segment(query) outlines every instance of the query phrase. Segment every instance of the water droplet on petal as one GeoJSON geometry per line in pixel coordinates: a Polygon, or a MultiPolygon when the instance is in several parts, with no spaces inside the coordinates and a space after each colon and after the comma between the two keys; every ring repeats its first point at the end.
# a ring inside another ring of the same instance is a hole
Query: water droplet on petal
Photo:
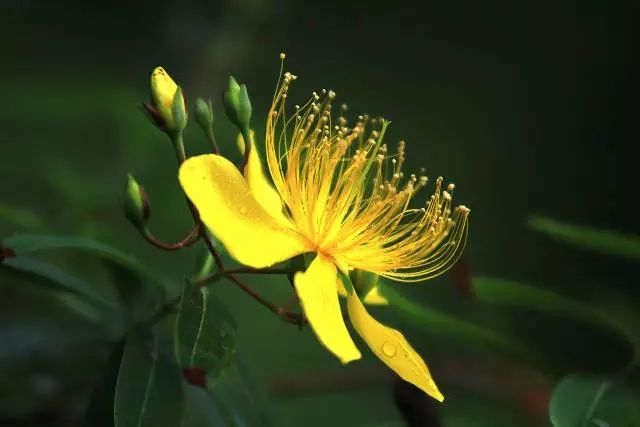
{"type": "Polygon", "coordinates": [[[390,342],[385,342],[382,347],[382,352],[388,357],[393,357],[397,354],[397,349],[396,345],[390,342]]]}
{"type": "Polygon", "coordinates": [[[245,215],[247,212],[247,208],[243,206],[241,206],[240,209],[239,208],[241,214],[245,215]]]}

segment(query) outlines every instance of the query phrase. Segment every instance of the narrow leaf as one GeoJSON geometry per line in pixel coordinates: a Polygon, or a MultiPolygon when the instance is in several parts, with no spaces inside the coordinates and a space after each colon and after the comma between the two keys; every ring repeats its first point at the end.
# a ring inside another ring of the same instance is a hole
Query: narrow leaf
{"type": "Polygon", "coordinates": [[[0,263],[0,272],[8,274],[21,280],[31,281],[39,285],[76,294],[86,298],[92,302],[104,307],[113,307],[112,303],[98,292],[95,287],[77,277],[70,274],[54,265],[35,259],[23,256],[8,258],[0,263]]]}
{"type": "Polygon", "coordinates": [[[150,284],[155,286],[158,292],[163,293],[174,288],[172,282],[162,277],[155,274],[135,258],[120,250],[111,246],[91,239],[80,237],[42,235],[23,234],[11,236],[3,241],[3,245],[13,250],[17,255],[57,249],[73,250],[89,254],[116,264],[148,279],[150,284]]]}
{"type": "Polygon", "coordinates": [[[580,226],[561,222],[547,217],[534,216],[529,219],[529,226],[535,230],[541,232],[566,243],[607,255],[617,256],[636,260],[640,260],[640,236],[599,229],[585,226],[580,226]]]}
{"type": "Polygon", "coordinates": [[[0,222],[5,222],[9,224],[23,228],[30,231],[41,230],[45,228],[44,222],[36,215],[31,211],[27,209],[15,207],[0,203],[0,222]]]}
{"type": "Polygon", "coordinates": [[[578,320],[585,323],[609,329],[625,337],[634,348],[636,354],[640,356],[640,331],[637,327],[640,321],[634,311],[619,304],[615,307],[609,308],[602,301],[597,307],[571,299],[551,291],[517,282],[494,278],[481,277],[473,279],[473,288],[475,296],[480,300],[495,304],[541,311],[578,320]]]}
{"type": "Polygon", "coordinates": [[[173,359],[170,351],[150,329],[140,327],[130,333],[124,350],[116,387],[114,410],[115,427],[174,427],[180,425],[183,413],[183,384],[179,369],[173,359]]]}
{"type": "Polygon", "coordinates": [[[519,342],[514,338],[507,337],[487,328],[475,324],[467,320],[448,315],[432,308],[417,304],[394,290],[385,282],[381,281],[379,288],[380,293],[388,300],[390,305],[406,315],[411,320],[416,321],[430,331],[451,336],[465,342],[476,342],[485,345],[491,345],[499,349],[512,352],[532,354],[532,351],[527,349],[525,345],[519,342]]]}
{"type": "Polygon", "coordinates": [[[589,319],[592,313],[590,309],[582,304],[554,292],[514,281],[485,277],[478,277],[473,279],[473,290],[476,298],[483,301],[495,304],[541,310],[559,314],[580,319],[589,319]]]}

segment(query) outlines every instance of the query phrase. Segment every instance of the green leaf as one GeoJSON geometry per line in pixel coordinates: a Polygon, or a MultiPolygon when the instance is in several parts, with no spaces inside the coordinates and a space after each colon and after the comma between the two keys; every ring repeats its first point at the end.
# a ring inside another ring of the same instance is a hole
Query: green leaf
{"type": "Polygon", "coordinates": [[[181,374],[179,368],[174,361],[170,351],[153,331],[145,327],[140,327],[131,332],[128,336],[121,363],[116,388],[114,407],[114,415],[115,427],[174,427],[180,424],[183,413],[183,387],[181,374]]]}
{"type": "Polygon", "coordinates": [[[446,314],[432,308],[417,304],[397,292],[384,281],[380,279],[379,286],[379,293],[389,301],[390,306],[407,315],[410,320],[417,321],[420,325],[424,325],[429,331],[451,336],[465,342],[475,342],[484,346],[490,345],[499,349],[520,354],[534,354],[531,350],[514,338],[505,336],[485,327],[479,326],[469,321],[446,314]]]}
{"type": "Polygon", "coordinates": [[[0,203],[0,222],[5,222],[14,226],[20,227],[30,231],[41,230],[45,228],[45,224],[39,217],[29,210],[21,208],[15,207],[0,203]]]}
{"type": "Polygon", "coordinates": [[[147,268],[139,261],[133,257],[118,249],[103,243],[90,239],[81,237],[42,235],[20,234],[22,235],[14,235],[4,240],[3,245],[10,248],[18,254],[29,254],[42,251],[59,249],[64,250],[73,250],[93,255],[97,257],[117,264],[145,278],[163,298],[167,291],[170,291],[174,286],[172,282],[156,274],[147,268]]]}
{"type": "Polygon", "coordinates": [[[546,311],[580,319],[591,321],[590,316],[593,314],[590,308],[582,304],[551,291],[517,282],[502,279],[485,277],[478,277],[473,279],[472,285],[475,297],[480,300],[488,303],[546,311]]]}
{"type": "Polygon", "coordinates": [[[175,337],[176,353],[178,361],[183,368],[199,368],[204,369],[209,387],[216,383],[232,361],[236,348],[236,328],[232,315],[220,301],[213,295],[208,287],[198,287],[188,283],[185,283],[175,326],[175,337]]]}
{"type": "Polygon", "coordinates": [[[108,307],[113,308],[113,304],[98,292],[95,287],[77,277],[70,274],[54,265],[35,259],[23,256],[16,256],[18,257],[8,258],[0,263],[0,272],[7,273],[20,280],[24,280],[33,282],[39,285],[54,289],[73,293],[85,297],[90,301],[102,307],[108,307]]]}
{"type": "Polygon", "coordinates": [[[217,403],[207,390],[185,383],[185,408],[183,417],[181,427],[209,427],[213,426],[220,427],[225,427],[233,425],[227,422],[227,418],[219,408],[217,403]]]}
{"type": "Polygon", "coordinates": [[[637,327],[640,323],[636,314],[620,305],[609,309],[602,301],[598,307],[576,301],[551,291],[513,281],[494,278],[481,277],[473,279],[473,289],[477,299],[490,303],[541,311],[578,320],[582,322],[606,328],[624,336],[635,349],[636,355],[640,354],[640,331],[637,327]]]}
{"type": "Polygon", "coordinates": [[[124,338],[114,344],[105,367],[105,371],[103,375],[95,386],[83,420],[83,427],[113,427],[113,410],[114,398],[119,370],[125,344],[124,338]]]}
{"type": "Polygon", "coordinates": [[[541,232],[566,243],[607,255],[617,256],[636,260],[640,260],[640,236],[599,229],[585,226],[581,226],[560,222],[550,218],[537,216],[529,217],[529,226],[535,230],[541,232]]]}
{"type": "Polygon", "coordinates": [[[149,279],[133,272],[117,263],[107,260],[105,264],[111,280],[118,292],[119,301],[124,308],[124,319],[125,325],[129,325],[149,319],[153,316],[158,308],[158,302],[154,300],[154,296],[148,290],[146,283],[149,279]]]}
{"type": "Polygon", "coordinates": [[[611,379],[607,378],[574,374],[566,377],[558,383],[553,392],[549,409],[550,420],[554,427],[595,427],[600,426],[623,427],[638,426],[639,406],[638,396],[633,396],[630,392],[622,387],[615,385],[611,379]]]}
{"type": "Polygon", "coordinates": [[[274,425],[264,391],[259,384],[255,381],[241,357],[237,355],[234,359],[227,374],[223,376],[218,384],[209,393],[217,403],[229,425],[241,427],[248,426],[259,426],[266,427],[274,425]]]}

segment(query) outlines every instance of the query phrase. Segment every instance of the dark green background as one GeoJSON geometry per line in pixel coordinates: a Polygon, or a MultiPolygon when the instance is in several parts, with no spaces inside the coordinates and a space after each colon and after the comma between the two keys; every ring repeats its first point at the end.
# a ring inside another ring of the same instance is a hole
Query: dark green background
{"type": "MultiPolygon", "coordinates": [[[[470,237],[465,257],[473,272],[521,280],[591,301],[618,292],[637,302],[636,265],[568,249],[528,230],[525,221],[530,214],[544,214],[566,221],[640,234],[634,200],[637,195],[637,158],[632,154],[637,138],[637,68],[633,67],[632,18],[637,12],[636,2],[476,2],[472,1],[430,2],[316,2],[259,0],[172,2],[65,2],[4,0],[0,1],[0,172],[0,204],[23,207],[43,220],[42,231],[92,236],[122,247],[178,280],[193,268],[192,253],[164,255],[144,244],[121,214],[118,199],[125,173],[132,172],[151,194],[153,228],[167,240],[178,239],[190,224],[175,177],[175,164],[169,143],[138,111],[139,102],[148,98],[148,76],[160,64],[184,87],[188,102],[199,96],[211,96],[217,108],[217,136],[229,156],[235,156],[231,127],[223,117],[219,103],[229,73],[248,85],[254,108],[254,123],[258,135],[263,135],[263,121],[276,82],[281,50],[287,52],[286,68],[299,76],[290,99],[303,101],[312,89],[332,88],[355,116],[362,111],[392,119],[389,142],[406,139],[409,171],[425,167],[429,176],[443,176],[457,184],[454,200],[472,208],[470,237]]],[[[323,370],[339,376],[342,368],[310,335],[280,321],[227,284],[219,289],[238,319],[241,352],[262,384],[278,377],[295,378],[323,370]]],[[[508,323],[517,333],[553,348],[565,369],[575,366],[605,367],[621,358],[615,345],[603,349],[589,333],[566,326],[538,328],[539,318],[523,315],[511,321],[462,299],[446,277],[402,291],[453,313],[474,313],[490,323],[508,323]]],[[[275,399],[277,426],[401,426],[388,386],[376,384],[356,390],[275,399]]],[[[503,396],[488,387],[458,384],[444,376],[442,387],[447,397],[442,418],[452,425],[528,425],[520,407],[502,402],[503,396]]],[[[409,330],[412,337],[438,377],[438,367],[453,359],[465,366],[494,357],[467,346],[463,354],[442,335],[409,330]]],[[[187,148],[190,153],[205,152],[206,145],[193,125],[187,132],[187,148]]],[[[284,299],[288,284],[264,280],[265,293],[284,299]]],[[[22,230],[20,225],[0,222],[0,237],[22,230]]],[[[369,354],[360,365],[378,364],[369,354]]],[[[32,307],[25,304],[16,310],[27,314],[32,307]]],[[[386,316],[400,326],[403,321],[386,316]]]]}

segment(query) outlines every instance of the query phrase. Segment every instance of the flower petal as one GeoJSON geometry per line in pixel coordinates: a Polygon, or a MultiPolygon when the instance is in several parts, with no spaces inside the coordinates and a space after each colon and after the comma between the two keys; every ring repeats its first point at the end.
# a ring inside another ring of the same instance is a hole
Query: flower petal
{"type": "MultiPolygon", "coordinates": [[[[255,198],[270,215],[280,223],[287,225],[290,221],[283,212],[283,203],[281,197],[273,186],[269,178],[265,175],[261,158],[255,143],[255,134],[252,129],[250,132],[250,149],[248,161],[244,168],[243,174],[255,198]]],[[[245,148],[245,142],[242,134],[238,134],[237,144],[240,151],[244,156],[245,148]]]]}
{"type": "Polygon", "coordinates": [[[375,354],[381,360],[403,379],[415,385],[434,398],[442,402],[444,398],[433,380],[425,363],[419,355],[411,346],[400,332],[384,325],[375,320],[366,310],[356,293],[352,292],[348,297],[348,310],[351,321],[356,330],[375,354]]]}
{"type": "Polygon", "coordinates": [[[337,270],[333,261],[319,253],[305,272],[297,272],[294,278],[295,288],[306,316],[318,340],[344,364],[360,358],[361,354],[355,345],[345,325],[340,307],[337,291],[335,286],[337,270]]]}
{"type": "Polygon", "coordinates": [[[375,285],[377,286],[372,287],[370,291],[366,295],[363,300],[365,304],[372,305],[388,305],[389,303],[387,299],[381,294],[379,289],[379,285],[375,285]]]}
{"type": "Polygon", "coordinates": [[[217,155],[210,154],[190,158],[184,162],[179,171],[179,179],[185,193],[198,210],[202,220],[217,239],[221,241],[231,256],[241,263],[256,268],[263,268],[288,259],[311,249],[306,240],[292,228],[286,227],[274,220],[255,199],[245,180],[235,166],[225,158],[217,155]]]}

